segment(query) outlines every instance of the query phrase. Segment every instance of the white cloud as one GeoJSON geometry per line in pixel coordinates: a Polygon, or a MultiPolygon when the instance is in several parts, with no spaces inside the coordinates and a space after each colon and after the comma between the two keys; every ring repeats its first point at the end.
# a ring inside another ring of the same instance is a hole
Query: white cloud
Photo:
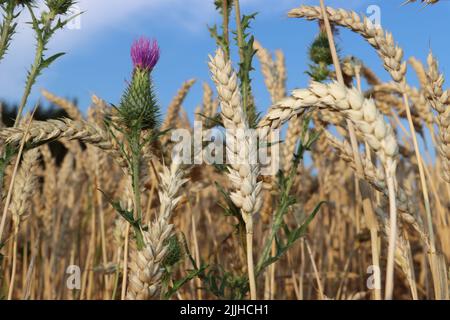
{"type": "MultiPolygon", "coordinates": [[[[214,8],[212,2],[208,0],[123,0],[78,0],[78,7],[84,12],[80,18],[80,30],[60,30],[49,46],[49,52],[69,51],[76,46],[85,45],[90,45],[97,37],[108,36],[111,29],[131,27],[135,19],[144,17],[153,23],[178,25],[191,32],[205,25],[211,18],[214,8]]],[[[20,18],[21,22],[9,51],[5,58],[0,62],[0,79],[1,97],[17,101],[20,97],[25,79],[26,71],[33,60],[35,45],[34,35],[29,25],[23,23],[31,20],[28,12],[24,12],[20,18]]],[[[40,82],[45,82],[45,76],[40,78],[40,82]]]]}
{"type": "MultiPolygon", "coordinates": [[[[99,37],[108,36],[111,30],[139,27],[133,24],[138,20],[145,18],[149,25],[174,26],[185,32],[204,32],[205,25],[211,23],[217,17],[212,0],[78,0],[78,6],[84,13],[80,18],[81,30],[62,30],[50,44],[50,52],[68,51],[77,46],[88,46],[99,37]]],[[[35,44],[33,33],[28,25],[21,23],[7,56],[0,62],[0,87],[2,91],[1,98],[17,100],[21,93],[26,72],[33,59],[35,44]]],[[[317,1],[277,0],[241,0],[243,12],[259,11],[263,15],[274,15],[278,16],[299,5],[317,3],[317,1]]],[[[360,0],[345,0],[346,8],[354,7],[360,4],[360,0]]],[[[25,12],[21,17],[22,23],[30,20],[29,15],[25,12]]],[[[327,4],[339,6],[339,1],[334,0],[329,0],[327,4]]],[[[40,83],[45,83],[45,76],[40,79],[40,83]]]]}

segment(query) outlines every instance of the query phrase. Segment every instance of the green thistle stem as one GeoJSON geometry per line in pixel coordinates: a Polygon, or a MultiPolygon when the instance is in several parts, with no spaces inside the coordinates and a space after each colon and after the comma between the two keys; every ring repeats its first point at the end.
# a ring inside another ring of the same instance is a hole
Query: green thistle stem
{"type": "MultiPolygon", "coordinates": [[[[234,0],[235,11],[236,21],[236,28],[238,43],[239,51],[239,55],[241,64],[244,64],[244,39],[243,30],[241,22],[241,18],[239,0],[234,0]]],[[[242,86],[242,99],[244,111],[245,114],[247,114],[247,110],[248,104],[247,105],[248,97],[248,89],[247,85],[244,83],[240,86],[242,86]]]]}
{"type": "Polygon", "coordinates": [[[0,41],[0,60],[2,60],[7,50],[13,32],[15,28],[15,26],[13,22],[15,17],[14,13],[15,5],[14,3],[10,2],[9,2],[5,10],[6,14],[4,22],[3,20],[2,31],[0,41]]]}
{"type": "Polygon", "coordinates": [[[38,41],[34,62],[28,75],[26,83],[25,88],[17,113],[14,126],[17,126],[19,122],[24,108],[27,102],[33,86],[40,72],[40,68],[41,62],[43,58],[45,44],[40,41],[38,41]]]}
{"type": "Polygon", "coordinates": [[[43,68],[44,55],[48,41],[55,30],[51,29],[52,22],[55,20],[56,16],[55,12],[50,12],[42,29],[39,30],[38,22],[35,17],[31,6],[27,6],[33,19],[33,28],[36,33],[37,37],[37,46],[34,61],[28,75],[25,88],[18,110],[14,126],[17,126],[22,115],[23,110],[27,102],[33,86],[35,83],[37,78],[40,74],[43,68]]]}
{"type": "MultiPolygon", "coordinates": [[[[286,184],[286,188],[281,196],[280,205],[279,205],[275,214],[275,219],[269,235],[265,242],[261,256],[255,268],[256,276],[260,274],[263,269],[263,266],[269,258],[272,247],[272,244],[278,232],[282,225],[284,217],[283,213],[287,210],[290,204],[289,201],[290,192],[292,188],[296,171],[298,166],[292,166],[287,183],[286,184]]],[[[301,144],[300,145],[299,156],[302,160],[303,156],[304,150],[301,144]]]]}
{"type": "Polygon", "coordinates": [[[140,132],[140,126],[134,126],[130,131],[129,139],[129,143],[131,151],[131,163],[132,185],[134,200],[134,204],[133,217],[136,222],[138,226],[133,226],[135,234],[137,247],[138,250],[142,250],[144,247],[144,241],[142,233],[140,228],[141,224],[142,216],[141,202],[140,187],[140,173],[141,155],[140,132]]]}
{"type": "Polygon", "coordinates": [[[229,17],[228,0],[223,0],[222,4],[223,24],[223,36],[225,47],[225,56],[228,61],[229,57],[229,17]]]}
{"type": "Polygon", "coordinates": [[[141,210],[140,187],[140,173],[141,149],[139,139],[139,129],[133,128],[130,138],[130,145],[132,156],[132,166],[131,170],[132,174],[132,184],[134,196],[135,204],[135,220],[141,220],[142,216],[141,215],[141,210]]]}

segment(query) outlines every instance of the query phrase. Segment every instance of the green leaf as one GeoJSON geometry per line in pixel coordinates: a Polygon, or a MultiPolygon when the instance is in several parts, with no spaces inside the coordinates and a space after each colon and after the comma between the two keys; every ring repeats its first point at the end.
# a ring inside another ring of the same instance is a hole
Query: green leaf
{"type": "Polygon", "coordinates": [[[298,230],[298,237],[299,237],[305,234],[306,230],[317,214],[323,204],[327,203],[327,201],[321,201],[316,206],[312,212],[308,217],[303,223],[301,227],[298,230]]]}
{"type": "Polygon", "coordinates": [[[142,232],[141,221],[140,219],[134,220],[134,216],[133,211],[130,211],[123,209],[118,201],[113,201],[106,193],[99,189],[98,190],[104,195],[107,200],[116,211],[120,215],[131,225],[134,231],[136,239],[136,242],[138,250],[142,250],[145,244],[144,239],[142,232]]]}
{"type": "Polygon", "coordinates": [[[208,265],[203,265],[198,269],[194,270],[190,270],[187,275],[183,278],[174,282],[173,287],[168,290],[165,294],[165,299],[170,299],[180,288],[193,279],[197,277],[207,269],[208,265]]]}
{"type": "Polygon", "coordinates": [[[215,116],[211,117],[208,116],[202,113],[196,113],[200,116],[206,119],[207,120],[207,124],[206,128],[208,129],[212,128],[216,126],[223,127],[223,125],[220,114],[218,112],[215,116]],[[208,123],[209,122],[211,123],[208,123]]]}
{"type": "Polygon", "coordinates": [[[52,63],[60,57],[66,54],[67,53],[62,52],[53,55],[48,58],[42,60],[40,65],[42,70],[43,69],[48,68],[52,63]]]}

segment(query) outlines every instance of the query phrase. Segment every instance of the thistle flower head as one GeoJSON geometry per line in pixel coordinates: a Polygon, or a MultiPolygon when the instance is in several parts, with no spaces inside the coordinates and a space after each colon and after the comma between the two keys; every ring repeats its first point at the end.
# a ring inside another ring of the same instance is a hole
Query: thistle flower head
{"type": "Polygon", "coordinates": [[[158,61],[159,57],[159,48],[156,40],[150,40],[142,36],[140,39],[134,42],[131,48],[131,56],[133,64],[133,68],[132,79],[123,95],[119,109],[121,120],[124,126],[130,129],[138,127],[141,129],[153,129],[157,127],[159,123],[159,109],[153,89],[151,77],[151,72],[158,61]]]}
{"type": "Polygon", "coordinates": [[[151,71],[159,60],[160,53],[158,44],[156,40],[152,40],[152,41],[145,37],[141,37],[140,39],[134,42],[131,48],[131,56],[133,63],[134,69],[138,68],[141,70],[151,71]]]}

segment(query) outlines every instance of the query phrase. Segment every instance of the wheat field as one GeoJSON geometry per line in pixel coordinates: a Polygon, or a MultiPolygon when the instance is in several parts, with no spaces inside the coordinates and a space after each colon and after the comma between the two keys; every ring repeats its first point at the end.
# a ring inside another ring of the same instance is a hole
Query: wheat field
{"type": "MultiPolygon", "coordinates": [[[[0,299],[49,300],[199,300],[203,299],[328,300],[449,300],[450,218],[450,96],[440,64],[431,50],[426,61],[406,56],[395,38],[395,33],[350,10],[327,7],[325,1],[294,7],[287,14],[288,19],[309,21],[317,27],[317,35],[308,50],[309,61],[304,62],[310,82],[306,87],[288,91],[286,83],[289,75],[283,50],[270,50],[253,37],[251,26],[254,16],[242,14],[239,0],[213,0],[221,23],[209,31],[216,48],[205,63],[211,79],[187,79],[166,109],[160,108],[152,74],[162,53],[157,41],[144,36],[133,43],[129,52],[133,67],[120,101],[109,102],[94,94],[88,110],[45,89],[41,97],[59,108],[65,116],[37,121],[37,106],[30,105],[30,93],[36,90],[35,80],[63,55],[47,53],[48,42],[74,17],[69,14],[74,0],[42,0],[47,9],[39,15],[38,1],[2,0],[0,5],[3,15],[1,27],[0,64],[14,38],[17,18],[24,10],[32,13],[32,27],[36,36],[35,56],[14,118],[0,120],[0,195],[0,299]],[[338,33],[342,28],[350,31],[372,47],[390,78],[387,82],[368,67],[363,58],[341,56],[338,33]],[[252,78],[255,73],[261,74],[272,104],[259,112],[256,106],[252,78]],[[202,83],[203,98],[189,115],[184,101],[195,83],[202,83]],[[407,82],[411,73],[418,79],[418,85],[407,82]],[[208,152],[213,161],[204,161],[208,152]],[[433,142],[424,148],[425,139],[433,142]]],[[[439,1],[422,1],[422,6],[440,6],[439,1]]],[[[421,6],[409,0],[407,6],[421,6]]]]}

